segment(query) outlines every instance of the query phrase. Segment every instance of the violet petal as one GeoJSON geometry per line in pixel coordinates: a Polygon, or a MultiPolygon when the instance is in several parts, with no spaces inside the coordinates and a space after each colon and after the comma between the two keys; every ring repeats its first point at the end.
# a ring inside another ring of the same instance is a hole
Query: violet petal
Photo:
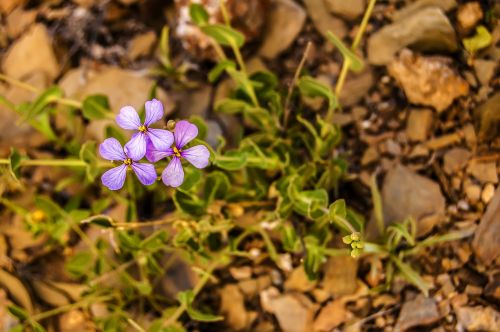
{"type": "Polygon", "coordinates": [[[185,120],[181,120],[176,124],[174,132],[175,140],[175,144],[178,149],[180,149],[195,138],[197,137],[198,133],[198,128],[193,124],[185,120]]]}
{"type": "Polygon", "coordinates": [[[101,180],[104,186],[111,190],[118,190],[122,188],[125,180],[126,178],[127,166],[124,164],[121,165],[113,168],[107,171],[102,175],[101,180]]]}
{"type": "Polygon", "coordinates": [[[162,179],[165,185],[170,186],[175,188],[179,186],[183,183],[184,177],[184,173],[180,159],[180,158],[174,156],[168,165],[162,173],[162,179]]]}
{"type": "Polygon", "coordinates": [[[152,101],[147,101],[145,104],[145,120],[144,125],[148,127],[152,124],[158,121],[163,117],[164,113],[162,104],[159,100],[155,99],[150,100],[152,101]]]}
{"type": "Polygon", "coordinates": [[[132,165],[131,166],[140,182],[145,185],[149,185],[153,184],[156,180],[157,178],[157,174],[155,168],[152,164],[146,163],[132,163],[132,165]]]}
{"type": "Polygon", "coordinates": [[[210,153],[207,147],[203,145],[197,145],[182,151],[181,153],[182,157],[183,157],[187,160],[194,166],[197,168],[203,168],[207,166],[208,166],[209,162],[210,153]]]}
{"type": "Polygon", "coordinates": [[[174,137],[172,133],[168,130],[160,129],[149,128],[147,132],[147,134],[151,142],[155,148],[161,151],[165,151],[171,147],[174,141],[174,137]]]}
{"type": "Polygon", "coordinates": [[[132,137],[130,141],[125,144],[125,152],[128,157],[135,161],[139,160],[143,158],[146,152],[147,136],[142,132],[136,132],[132,137]]]}
{"type": "Polygon", "coordinates": [[[137,130],[141,125],[140,119],[138,114],[135,109],[131,106],[126,106],[122,108],[121,108],[119,113],[116,118],[116,121],[119,126],[124,129],[135,130],[137,130]]]}
{"type": "Polygon", "coordinates": [[[123,148],[118,140],[114,138],[106,138],[99,146],[99,152],[101,156],[105,159],[112,161],[119,160],[125,160],[126,158],[123,148]]]}

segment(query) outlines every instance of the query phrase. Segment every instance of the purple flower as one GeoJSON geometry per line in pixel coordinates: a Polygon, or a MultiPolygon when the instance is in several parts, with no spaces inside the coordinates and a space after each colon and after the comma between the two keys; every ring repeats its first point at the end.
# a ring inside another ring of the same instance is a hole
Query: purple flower
{"type": "Polygon", "coordinates": [[[195,125],[188,122],[189,121],[182,120],[176,124],[174,133],[175,141],[174,147],[166,149],[157,149],[151,143],[148,146],[146,157],[150,162],[156,162],[161,159],[170,156],[174,156],[162,173],[162,179],[166,186],[178,187],[183,183],[184,177],[184,173],[181,162],[181,158],[185,159],[194,166],[201,169],[209,165],[210,151],[203,145],[197,145],[183,150],[184,146],[198,136],[198,129],[195,125]]]}
{"type": "Polygon", "coordinates": [[[103,158],[113,161],[122,161],[122,164],[107,171],[101,176],[102,183],[111,190],[118,190],[123,187],[126,175],[128,169],[132,169],[141,183],[145,185],[150,185],[154,183],[157,177],[156,171],[153,165],[148,163],[141,163],[137,162],[138,159],[131,158],[124,150],[118,140],[114,138],[107,138],[99,147],[99,152],[103,158]]]}
{"type": "Polygon", "coordinates": [[[125,150],[128,156],[133,160],[139,160],[143,158],[146,152],[147,143],[151,142],[156,149],[164,150],[169,148],[172,144],[174,139],[172,133],[167,130],[150,128],[150,125],[160,120],[163,116],[163,107],[160,101],[154,99],[145,103],[145,120],[142,124],[136,110],[130,106],[126,106],[121,109],[116,121],[121,128],[131,130],[137,130],[130,140],[125,146],[125,150]]]}

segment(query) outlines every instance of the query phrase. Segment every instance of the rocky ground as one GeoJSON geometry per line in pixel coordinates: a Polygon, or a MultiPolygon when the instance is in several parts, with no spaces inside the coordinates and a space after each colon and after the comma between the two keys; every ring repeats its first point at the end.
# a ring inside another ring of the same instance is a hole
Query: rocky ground
{"type": "MultiPolygon", "coordinates": [[[[376,171],[380,183],[386,223],[401,220],[410,215],[417,220],[419,235],[444,234],[452,229],[473,231],[471,238],[428,248],[414,260],[424,277],[432,286],[430,296],[426,297],[402,280],[396,280],[389,292],[371,293],[384,277],[380,262],[333,256],[326,262],[321,280],[312,282],[307,279],[301,267],[295,268],[290,264],[279,267],[257,261],[239,260],[228,270],[216,272],[218,283],[210,286],[201,295],[201,303],[217,308],[226,318],[225,323],[193,324],[192,329],[203,331],[359,331],[364,330],[500,331],[500,192],[498,188],[500,164],[500,23],[500,5],[494,1],[419,0],[412,1],[388,0],[377,3],[360,48],[367,65],[364,71],[349,75],[340,98],[343,109],[334,119],[343,129],[345,137],[339,153],[347,155],[350,175],[341,186],[340,195],[369,219],[371,214],[370,177],[376,171]],[[480,24],[487,27],[492,37],[491,44],[472,54],[464,49],[463,40],[472,37],[480,24]]],[[[224,134],[230,142],[240,124],[212,113],[212,105],[227,93],[228,83],[223,80],[216,85],[207,83],[204,77],[213,64],[214,52],[202,37],[184,26],[186,1],[124,0],[55,0],[49,1],[1,0],[0,5],[1,72],[42,90],[57,83],[69,97],[77,99],[90,94],[100,93],[108,95],[113,111],[128,103],[140,109],[156,79],[158,96],[172,116],[183,117],[198,115],[207,119],[210,128],[208,141],[215,144],[218,135],[224,134]],[[187,71],[180,80],[158,75],[159,37],[164,24],[170,27],[172,64],[187,71]]],[[[291,81],[308,41],[314,43],[304,66],[314,77],[334,86],[341,68],[341,57],[323,35],[329,29],[346,41],[351,41],[359,26],[366,4],[365,0],[256,0],[246,3],[235,1],[230,7],[236,18],[234,26],[244,32],[249,42],[244,50],[249,71],[267,68],[278,73],[284,87],[291,81]]],[[[24,287],[19,280],[5,273],[12,264],[24,263],[38,282],[31,286],[38,300],[51,305],[61,305],[49,284],[56,279],[31,256],[43,239],[32,240],[17,220],[12,221],[0,210],[0,297],[0,327],[9,325],[5,305],[13,299],[8,294],[24,287]]],[[[0,155],[5,157],[13,146],[35,157],[58,153],[47,148],[46,140],[0,103],[0,155]]],[[[112,120],[101,120],[69,129],[67,117],[56,117],[56,128],[81,133],[86,137],[102,140],[103,129],[112,120]]],[[[28,201],[37,186],[51,186],[66,173],[39,168],[31,174],[30,187],[22,199],[28,201]]],[[[63,331],[91,331],[83,314],[76,310],[59,316],[63,331]]],[[[37,94],[12,85],[0,83],[0,95],[17,104],[33,100],[37,94]]],[[[311,100],[310,106],[313,111],[321,106],[311,100]]],[[[249,249],[263,244],[249,243],[249,249]]]]}

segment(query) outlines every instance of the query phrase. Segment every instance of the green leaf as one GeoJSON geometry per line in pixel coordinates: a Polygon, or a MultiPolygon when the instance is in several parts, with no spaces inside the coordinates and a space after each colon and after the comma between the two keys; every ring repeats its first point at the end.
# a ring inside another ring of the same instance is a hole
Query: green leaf
{"type": "Polygon", "coordinates": [[[205,205],[203,201],[198,198],[198,196],[192,194],[187,192],[185,192],[180,189],[175,191],[173,197],[174,203],[178,209],[182,211],[187,214],[195,216],[199,216],[203,214],[205,210],[205,205]]]}
{"type": "Polygon", "coordinates": [[[378,188],[375,175],[373,175],[371,179],[371,184],[370,186],[373,203],[374,216],[379,234],[381,235],[384,233],[385,225],[384,219],[383,212],[382,200],[380,192],[378,188]]]}
{"type": "Polygon", "coordinates": [[[85,275],[88,275],[91,268],[93,264],[93,257],[90,251],[85,250],[77,253],[70,258],[66,265],[66,269],[73,277],[79,278],[85,275]]]}
{"type": "Polygon", "coordinates": [[[322,97],[328,100],[328,109],[334,109],[337,105],[337,100],[335,96],[330,87],[321,82],[314,78],[309,76],[303,76],[299,79],[298,86],[300,91],[304,96],[311,97],[322,97]]]}
{"type": "Polygon", "coordinates": [[[219,78],[221,74],[229,68],[236,69],[236,64],[232,61],[227,59],[223,59],[225,60],[222,60],[210,71],[208,75],[208,79],[210,83],[213,83],[219,78]]]}
{"type": "Polygon", "coordinates": [[[254,88],[254,84],[255,82],[250,80],[247,75],[243,72],[235,69],[229,68],[227,68],[226,71],[237,84],[240,89],[252,100],[256,99],[254,88]]]}
{"type": "Polygon", "coordinates": [[[324,255],[324,251],[321,247],[319,243],[318,239],[313,236],[306,236],[304,239],[306,250],[306,256],[304,262],[304,269],[309,280],[314,280],[318,278],[318,273],[321,265],[325,259],[324,255]]]}
{"type": "Polygon", "coordinates": [[[26,320],[29,316],[29,314],[27,311],[20,307],[16,305],[8,305],[7,308],[10,313],[17,318],[22,321],[26,320]]]}
{"type": "Polygon", "coordinates": [[[48,197],[46,196],[36,196],[35,199],[35,205],[40,209],[50,216],[66,216],[67,212],[63,209],[56,203],[48,197]]]}
{"type": "Polygon", "coordinates": [[[165,248],[166,244],[168,240],[168,234],[164,231],[160,231],[155,233],[153,233],[155,234],[142,241],[140,245],[142,249],[146,250],[150,252],[155,252],[165,248]]]}
{"type": "Polygon", "coordinates": [[[113,126],[107,126],[105,130],[105,134],[106,138],[108,138],[112,137],[117,139],[122,145],[122,146],[126,143],[126,139],[122,132],[115,127],[113,126]]]}
{"type": "Polygon", "coordinates": [[[180,292],[178,294],[178,299],[180,303],[186,306],[186,310],[191,319],[198,321],[207,322],[213,322],[223,320],[223,316],[217,316],[210,314],[203,313],[191,307],[194,300],[195,295],[194,295],[193,291],[189,290],[188,291],[180,292]]]}
{"type": "Polygon", "coordinates": [[[411,283],[421,290],[424,295],[427,296],[431,287],[415,270],[411,268],[411,266],[405,263],[395,256],[391,255],[390,257],[407,281],[411,283]]]}
{"type": "Polygon", "coordinates": [[[41,94],[31,105],[26,114],[25,119],[28,120],[42,113],[42,112],[46,107],[49,104],[63,97],[63,92],[61,88],[57,86],[52,86],[41,93],[41,94]]]}
{"type": "Polygon", "coordinates": [[[245,153],[238,151],[230,151],[222,155],[216,155],[214,161],[214,165],[220,168],[231,171],[237,170],[241,169],[246,166],[247,160],[247,156],[245,153]]]}
{"type": "Polygon", "coordinates": [[[138,249],[140,249],[141,244],[141,240],[138,235],[139,234],[134,233],[130,234],[126,232],[128,231],[122,230],[117,230],[115,233],[117,237],[120,247],[129,250],[134,251],[138,249]]]}
{"type": "Polygon", "coordinates": [[[474,54],[478,52],[478,51],[491,45],[493,39],[491,34],[482,24],[476,28],[476,33],[473,37],[463,39],[463,44],[465,48],[470,54],[474,54]]]}
{"type": "Polygon", "coordinates": [[[134,285],[139,292],[140,294],[145,296],[150,295],[152,291],[152,287],[150,283],[147,281],[139,281],[141,282],[136,282],[134,285]]]}
{"type": "Polygon", "coordinates": [[[81,160],[87,164],[86,169],[86,174],[89,181],[93,182],[97,176],[99,174],[100,170],[97,166],[98,159],[96,153],[96,142],[92,141],[88,141],[82,145],[79,155],[81,160]]]}
{"type": "Polygon", "coordinates": [[[323,189],[301,191],[295,190],[297,189],[292,189],[290,193],[294,204],[294,211],[304,216],[314,219],[321,217],[325,214],[323,209],[325,209],[328,203],[328,193],[323,189]]]}
{"type": "Polygon", "coordinates": [[[283,247],[286,251],[291,252],[296,252],[301,249],[299,248],[301,247],[299,238],[298,237],[295,229],[292,225],[286,224],[281,229],[281,236],[283,247]]]}
{"type": "Polygon", "coordinates": [[[113,219],[110,217],[106,215],[97,215],[82,220],[81,223],[83,224],[87,223],[96,225],[105,228],[109,228],[113,227],[113,219]]]}
{"type": "Polygon", "coordinates": [[[19,181],[20,175],[20,170],[21,162],[23,158],[15,148],[11,148],[11,152],[9,156],[9,170],[11,174],[15,179],[19,181]]]}
{"type": "Polygon", "coordinates": [[[347,214],[347,210],[345,200],[343,199],[339,199],[337,200],[331,204],[329,210],[331,219],[335,219],[337,217],[346,218],[347,214]]]}
{"type": "Polygon", "coordinates": [[[235,46],[239,48],[244,45],[245,39],[243,34],[236,30],[232,28],[225,25],[219,24],[213,24],[209,25],[201,26],[201,30],[206,34],[210,36],[220,44],[226,46],[235,46]]]}
{"type": "Polygon", "coordinates": [[[205,9],[201,4],[191,4],[190,8],[189,6],[189,11],[191,19],[196,25],[201,26],[207,24],[209,19],[209,15],[205,9]]]}
{"type": "Polygon", "coordinates": [[[216,104],[215,108],[217,112],[225,113],[230,114],[237,114],[242,113],[248,108],[252,107],[253,106],[247,103],[247,102],[236,99],[224,98],[216,104]]]}
{"type": "Polygon", "coordinates": [[[83,115],[86,119],[91,120],[96,120],[110,118],[112,115],[110,109],[109,102],[107,96],[98,94],[96,95],[92,95],[85,98],[82,104],[82,109],[83,115]]]}
{"type": "Polygon", "coordinates": [[[204,199],[207,205],[211,203],[214,199],[224,199],[230,187],[230,182],[227,176],[223,173],[219,171],[215,171],[206,177],[204,191],[204,199]]]}
{"type": "Polygon", "coordinates": [[[340,39],[335,36],[332,32],[328,31],[327,36],[331,43],[333,43],[339,50],[342,54],[344,61],[349,61],[349,67],[352,71],[356,72],[360,72],[364,68],[364,64],[363,60],[356,55],[353,51],[346,46],[344,44],[340,39]]]}

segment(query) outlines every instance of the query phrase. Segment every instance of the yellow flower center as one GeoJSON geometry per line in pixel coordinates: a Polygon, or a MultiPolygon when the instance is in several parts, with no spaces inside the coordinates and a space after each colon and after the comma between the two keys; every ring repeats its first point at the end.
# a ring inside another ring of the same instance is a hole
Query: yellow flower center
{"type": "Polygon", "coordinates": [[[129,158],[128,158],[124,160],[124,164],[128,166],[130,166],[132,164],[132,160],[129,158]]]}
{"type": "Polygon", "coordinates": [[[180,150],[176,149],[178,148],[176,147],[173,148],[174,154],[175,156],[180,158],[181,157],[180,150]]]}
{"type": "Polygon", "coordinates": [[[144,133],[145,132],[147,131],[147,127],[145,125],[141,125],[138,129],[139,131],[144,133]]]}

